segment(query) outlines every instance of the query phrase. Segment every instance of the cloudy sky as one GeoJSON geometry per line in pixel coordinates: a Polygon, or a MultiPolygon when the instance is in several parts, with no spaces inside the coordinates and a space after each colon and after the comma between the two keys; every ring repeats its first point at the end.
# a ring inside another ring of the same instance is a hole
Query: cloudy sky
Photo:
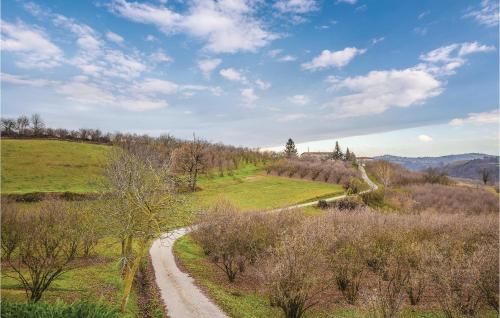
{"type": "Polygon", "coordinates": [[[337,138],[360,154],[436,155],[474,151],[498,153],[499,79],[498,2],[494,0],[410,0],[406,1],[348,0],[184,0],[154,0],[138,2],[128,0],[42,1],[2,0],[1,42],[2,116],[10,117],[39,112],[50,126],[69,128],[99,128],[104,131],[123,131],[156,135],[167,133],[187,139],[193,132],[211,141],[254,147],[271,147],[281,145],[290,137],[300,144],[301,150],[328,150],[337,138]]]}

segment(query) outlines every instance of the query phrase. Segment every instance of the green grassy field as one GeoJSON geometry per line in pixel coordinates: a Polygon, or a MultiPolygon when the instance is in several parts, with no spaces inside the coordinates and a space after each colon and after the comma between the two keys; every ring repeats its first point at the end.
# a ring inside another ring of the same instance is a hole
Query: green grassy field
{"type": "Polygon", "coordinates": [[[250,165],[237,171],[231,176],[217,177],[210,179],[202,179],[199,183],[201,190],[195,193],[193,199],[199,207],[207,207],[214,203],[217,199],[222,198],[230,200],[242,210],[262,210],[287,206],[305,202],[321,198],[339,195],[344,193],[344,189],[339,185],[290,178],[271,176],[266,175],[257,167],[250,165]]]}
{"type": "Polygon", "coordinates": [[[102,169],[106,159],[106,155],[110,148],[109,146],[74,142],[50,140],[17,140],[1,139],[1,193],[58,192],[63,192],[67,191],[81,193],[98,191],[98,184],[102,181],[102,169]]]}

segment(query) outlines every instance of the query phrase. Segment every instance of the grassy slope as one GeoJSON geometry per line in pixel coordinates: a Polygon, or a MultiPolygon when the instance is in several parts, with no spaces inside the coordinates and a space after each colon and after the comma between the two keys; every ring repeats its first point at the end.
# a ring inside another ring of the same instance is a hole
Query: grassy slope
{"type": "Polygon", "coordinates": [[[67,191],[83,193],[96,191],[102,175],[102,169],[109,146],[64,141],[48,140],[17,140],[1,139],[1,185],[2,193],[54,192],[62,192],[67,191]]]}
{"type": "Polygon", "coordinates": [[[225,198],[230,200],[243,210],[251,210],[277,208],[304,202],[322,197],[339,195],[345,192],[343,188],[339,185],[273,176],[268,176],[261,172],[259,168],[250,165],[239,170],[232,176],[217,177],[210,179],[204,179],[200,180],[199,185],[202,190],[194,194],[194,199],[200,207],[210,206],[213,202],[219,198],[225,198]]]}

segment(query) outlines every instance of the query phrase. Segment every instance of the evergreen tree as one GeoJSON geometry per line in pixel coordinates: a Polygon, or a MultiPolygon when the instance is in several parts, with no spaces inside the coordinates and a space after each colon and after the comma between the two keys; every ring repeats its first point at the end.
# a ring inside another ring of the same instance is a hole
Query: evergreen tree
{"type": "Polygon", "coordinates": [[[290,138],[289,138],[285,146],[285,150],[284,153],[286,158],[290,158],[295,157],[298,155],[295,145],[294,141],[290,138]]]}
{"type": "Polygon", "coordinates": [[[339,144],[337,140],[336,143],[335,148],[331,156],[333,160],[342,160],[344,159],[344,155],[341,150],[339,144]]]}
{"type": "Polygon", "coordinates": [[[344,158],[345,161],[351,161],[351,153],[348,147],[347,146],[346,152],[344,158]]]}

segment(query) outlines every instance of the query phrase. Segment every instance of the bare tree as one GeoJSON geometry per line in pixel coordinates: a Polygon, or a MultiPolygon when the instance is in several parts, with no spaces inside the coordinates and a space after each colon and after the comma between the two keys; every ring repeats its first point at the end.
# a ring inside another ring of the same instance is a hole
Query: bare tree
{"type": "Polygon", "coordinates": [[[111,153],[110,162],[106,170],[106,174],[108,182],[108,189],[111,195],[107,209],[109,213],[110,220],[113,231],[121,239],[125,254],[124,271],[124,290],[121,303],[121,309],[124,313],[127,304],[133,281],[139,265],[152,239],[160,237],[167,227],[169,215],[176,212],[182,202],[177,195],[175,180],[166,164],[159,166],[155,160],[147,157],[143,158],[120,149],[118,149],[111,153]],[[137,247],[134,252],[133,243],[134,238],[138,240],[137,247]]]}
{"type": "Polygon", "coordinates": [[[16,126],[16,122],[12,119],[8,118],[3,118],[1,119],[2,127],[2,132],[6,134],[7,135],[12,135],[16,126]]]}
{"type": "Polygon", "coordinates": [[[25,135],[26,131],[26,130],[29,126],[29,119],[27,116],[23,115],[22,115],[17,118],[16,123],[17,128],[20,135],[25,135]]]}
{"type": "Polygon", "coordinates": [[[41,117],[38,113],[36,113],[31,116],[31,123],[33,130],[34,135],[37,136],[41,134],[43,129],[45,126],[45,125],[41,117]]]}
{"type": "Polygon", "coordinates": [[[1,238],[2,258],[9,261],[12,254],[16,249],[21,241],[23,228],[20,225],[20,213],[18,208],[11,204],[2,203],[1,216],[1,238]]]}
{"type": "Polygon", "coordinates": [[[191,191],[195,191],[196,187],[197,179],[199,175],[205,167],[205,155],[206,143],[199,140],[194,137],[193,141],[185,143],[175,150],[173,154],[173,166],[175,170],[179,172],[187,175],[188,179],[189,187],[191,191]]]}
{"type": "Polygon", "coordinates": [[[379,161],[375,167],[375,172],[377,176],[380,180],[384,187],[384,194],[387,187],[388,188],[391,184],[393,172],[393,169],[392,164],[387,161],[379,161]]]}
{"type": "MultiPolygon", "coordinates": [[[[280,307],[287,318],[299,318],[309,309],[318,304],[324,291],[330,287],[329,281],[324,275],[325,263],[322,251],[317,247],[322,245],[318,239],[318,236],[322,231],[317,228],[305,226],[294,233],[285,236],[272,251],[266,263],[267,264],[264,270],[264,278],[267,284],[267,292],[270,298],[271,304],[280,307]]],[[[321,226],[318,224],[314,224],[314,227],[321,226]]]]}
{"type": "Polygon", "coordinates": [[[74,226],[77,220],[69,207],[61,202],[48,202],[37,211],[5,210],[1,212],[10,211],[2,215],[2,220],[5,216],[9,221],[2,223],[2,250],[16,256],[4,258],[15,274],[6,274],[20,282],[25,289],[27,297],[30,302],[36,302],[40,300],[43,294],[51,284],[72,267],[71,263],[76,257],[81,233],[75,230],[74,226]],[[9,238],[4,240],[5,236],[9,238]]]}

